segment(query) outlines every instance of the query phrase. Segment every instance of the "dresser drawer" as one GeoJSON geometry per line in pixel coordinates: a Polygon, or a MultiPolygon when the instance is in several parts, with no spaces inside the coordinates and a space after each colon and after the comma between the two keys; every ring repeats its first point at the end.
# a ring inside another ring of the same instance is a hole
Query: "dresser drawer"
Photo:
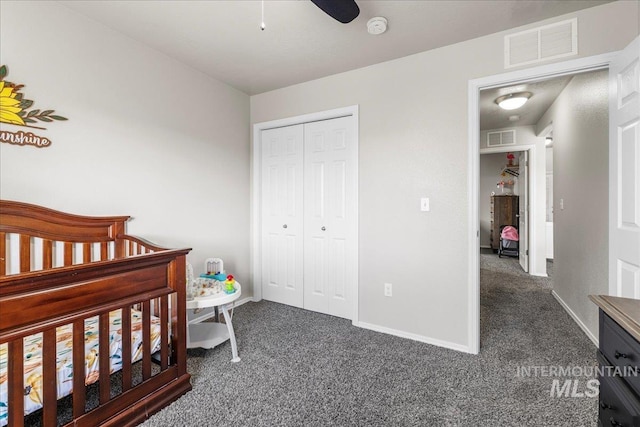
{"type": "Polygon", "coordinates": [[[606,314],[603,314],[603,320],[601,327],[600,348],[610,365],[620,368],[625,376],[625,380],[636,393],[640,394],[640,375],[631,375],[630,373],[637,372],[640,365],[640,344],[628,333],[606,314]]]}
{"type": "Polygon", "coordinates": [[[599,402],[599,420],[602,426],[623,426],[627,427],[636,426],[640,426],[640,403],[634,393],[624,382],[621,378],[614,376],[605,376],[598,377],[600,383],[599,402]]]}

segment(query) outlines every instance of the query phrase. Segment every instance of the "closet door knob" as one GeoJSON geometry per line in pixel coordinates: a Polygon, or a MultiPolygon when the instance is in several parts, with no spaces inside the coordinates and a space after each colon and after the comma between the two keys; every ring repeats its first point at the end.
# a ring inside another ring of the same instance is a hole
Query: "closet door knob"
{"type": "Polygon", "coordinates": [[[323,225],[321,228],[322,231],[325,231],[326,229],[325,225],[324,227],[323,225]]]}
{"type": "Polygon", "coordinates": [[[284,224],[283,227],[285,230],[287,228],[287,224],[284,224]]]}

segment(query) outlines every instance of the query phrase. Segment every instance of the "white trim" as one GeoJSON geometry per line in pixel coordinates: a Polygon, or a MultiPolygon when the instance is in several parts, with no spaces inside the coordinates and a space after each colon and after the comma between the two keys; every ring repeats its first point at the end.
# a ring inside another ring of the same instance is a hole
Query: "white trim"
{"type": "Polygon", "coordinates": [[[586,326],[579,318],[553,289],[551,293],[553,296],[563,308],[578,325],[587,336],[595,345],[597,347],[599,347],[599,339],[593,334],[591,332],[586,326]]]}
{"type": "Polygon", "coordinates": [[[606,68],[617,54],[613,52],[589,57],[549,64],[531,68],[509,72],[468,81],[468,160],[469,164],[468,173],[468,246],[469,271],[468,298],[468,320],[469,352],[477,354],[480,348],[480,309],[479,240],[479,208],[478,204],[479,190],[479,156],[480,152],[479,99],[479,93],[481,89],[487,89],[539,79],[569,75],[606,68]]]}
{"type": "Polygon", "coordinates": [[[468,82],[468,128],[469,132],[468,169],[468,209],[469,213],[468,222],[468,246],[469,274],[468,297],[468,351],[473,354],[479,354],[480,344],[480,255],[478,250],[480,235],[479,206],[479,167],[480,157],[479,153],[480,137],[479,114],[479,96],[480,86],[473,79],[468,82]]]}
{"type": "Polygon", "coordinates": [[[483,148],[479,150],[479,154],[493,154],[509,152],[528,151],[537,147],[533,144],[525,144],[521,145],[509,146],[503,147],[499,147],[483,148]]]}
{"type": "Polygon", "coordinates": [[[236,308],[246,303],[250,302],[254,302],[254,299],[251,297],[247,297],[240,299],[235,302],[233,307],[236,308]]]}
{"type": "Polygon", "coordinates": [[[353,326],[355,326],[381,333],[392,335],[405,339],[409,339],[420,342],[436,346],[450,349],[467,353],[472,353],[467,346],[447,341],[440,340],[420,335],[385,327],[363,322],[359,322],[353,326]]]}
{"type": "MultiPolygon", "coordinates": [[[[262,300],[260,253],[260,237],[261,233],[260,212],[260,166],[261,162],[260,143],[261,130],[263,130],[349,116],[354,117],[353,129],[356,147],[355,152],[356,161],[354,168],[355,177],[359,177],[358,165],[359,153],[359,105],[354,105],[340,108],[254,124],[253,129],[252,147],[253,151],[251,171],[252,175],[251,208],[251,239],[250,252],[253,299],[254,303],[262,300]]],[[[353,299],[353,312],[352,324],[357,324],[359,317],[359,216],[358,203],[356,201],[355,214],[355,240],[356,282],[353,299]]],[[[358,192],[359,184],[355,190],[355,201],[359,200],[358,192]]]]}

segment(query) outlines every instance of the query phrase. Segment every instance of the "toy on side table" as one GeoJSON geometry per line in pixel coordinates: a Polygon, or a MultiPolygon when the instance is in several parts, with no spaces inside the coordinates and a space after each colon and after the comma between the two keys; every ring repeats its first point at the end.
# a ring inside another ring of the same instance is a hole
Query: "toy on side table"
{"type": "Polygon", "coordinates": [[[205,260],[205,273],[199,276],[203,278],[212,279],[220,281],[224,281],[226,277],[224,274],[224,266],[223,261],[219,258],[209,258],[205,260]]]}
{"type": "Polygon", "coordinates": [[[236,290],[234,284],[235,286],[235,280],[233,275],[228,275],[225,281],[225,285],[224,292],[228,294],[233,294],[236,290]]]}

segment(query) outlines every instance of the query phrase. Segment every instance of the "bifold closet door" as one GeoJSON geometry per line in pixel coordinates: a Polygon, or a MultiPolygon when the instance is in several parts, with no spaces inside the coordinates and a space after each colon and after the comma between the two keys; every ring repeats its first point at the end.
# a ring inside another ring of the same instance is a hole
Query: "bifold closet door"
{"type": "Polygon", "coordinates": [[[357,278],[357,262],[354,249],[357,244],[356,218],[356,193],[357,181],[355,164],[357,153],[351,117],[340,118],[304,124],[304,304],[303,308],[349,319],[353,318],[353,296],[357,278]]]}
{"type": "Polygon", "coordinates": [[[303,308],[303,161],[303,124],[261,131],[262,162],[261,167],[261,207],[262,237],[261,241],[262,283],[263,299],[303,308]]]}

